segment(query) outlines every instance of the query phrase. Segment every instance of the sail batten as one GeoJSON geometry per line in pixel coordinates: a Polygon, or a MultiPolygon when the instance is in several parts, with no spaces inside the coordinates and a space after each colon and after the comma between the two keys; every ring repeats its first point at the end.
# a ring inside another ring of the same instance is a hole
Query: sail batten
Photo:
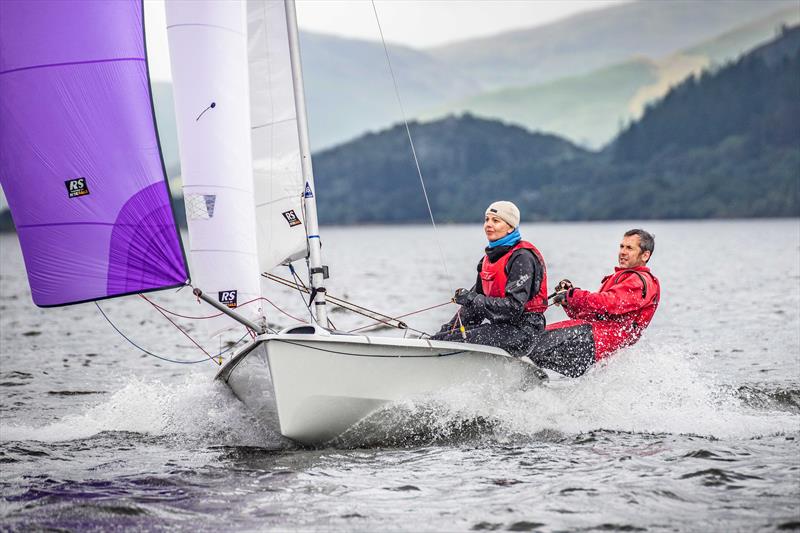
{"type": "Polygon", "coordinates": [[[150,91],[144,37],[142,2],[45,1],[33,2],[6,0],[0,3],[0,178],[18,233],[34,302],[41,307],[57,306],[176,286],[187,282],[188,273],[174,217],[160,153],[150,91]]]}

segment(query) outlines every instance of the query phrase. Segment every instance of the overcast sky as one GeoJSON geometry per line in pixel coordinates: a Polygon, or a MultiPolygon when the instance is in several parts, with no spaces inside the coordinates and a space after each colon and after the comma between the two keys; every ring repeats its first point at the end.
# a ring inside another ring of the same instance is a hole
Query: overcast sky
{"type": "MultiPolygon", "coordinates": [[[[460,40],[490,35],[506,31],[537,26],[583,11],[601,8],[629,0],[376,0],[376,6],[385,38],[390,42],[423,48],[460,40]]],[[[301,29],[347,37],[375,40],[380,39],[371,2],[367,0],[297,0],[298,23],[301,29]]],[[[155,80],[169,79],[169,65],[163,0],[145,0],[151,75],[155,80]]]]}

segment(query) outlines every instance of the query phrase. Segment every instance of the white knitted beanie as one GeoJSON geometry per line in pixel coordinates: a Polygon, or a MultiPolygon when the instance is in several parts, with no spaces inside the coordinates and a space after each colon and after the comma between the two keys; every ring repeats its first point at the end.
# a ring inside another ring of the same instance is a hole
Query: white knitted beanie
{"type": "Polygon", "coordinates": [[[509,201],[496,201],[487,208],[485,215],[493,214],[506,222],[513,228],[518,227],[520,222],[520,212],[516,205],[509,201]]]}

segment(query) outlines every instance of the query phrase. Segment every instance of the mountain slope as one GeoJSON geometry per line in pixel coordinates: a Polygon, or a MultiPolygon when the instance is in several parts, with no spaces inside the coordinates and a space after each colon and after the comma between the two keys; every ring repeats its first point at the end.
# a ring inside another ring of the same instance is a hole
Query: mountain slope
{"type": "Polygon", "coordinates": [[[718,145],[731,137],[746,137],[752,145],[800,146],[800,101],[800,26],[786,29],[778,40],[758,48],[735,63],[716,72],[706,72],[679,85],[657,104],[651,107],[643,118],[626,129],[614,143],[613,150],[616,161],[652,161],[662,154],[718,145]]]}
{"type": "Polygon", "coordinates": [[[576,15],[544,26],[446,45],[427,50],[433,57],[468,74],[487,86],[496,88],[526,85],[585,73],[638,56],[657,58],[671,54],[693,43],[704,41],[733,28],[782,9],[797,8],[795,1],[770,0],[754,1],[720,0],[701,2],[690,0],[676,0],[668,2],[635,2],[576,15]]]}
{"type": "MultiPolygon", "coordinates": [[[[402,119],[382,44],[378,42],[355,40],[305,32],[301,36],[304,75],[312,146],[317,150],[357,136],[368,130],[383,127],[402,119]]],[[[478,84],[425,53],[406,47],[391,45],[389,51],[406,112],[411,116],[454,97],[458,98],[481,91],[478,84]]]]}
{"type": "Polygon", "coordinates": [[[564,136],[582,145],[597,148],[612,138],[620,130],[620,122],[630,116],[629,105],[642,88],[655,83],[659,79],[657,65],[645,59],[636,59],[584,75],[561,79],[536,86],[501,90],[483,94],[451,104],[425,116],[431,118],[456,113],[468,112],[484,118],[502,120],[533,130],[543,131],[564,136]]]}
{"type": "Polygon", "coordinates": [[[599,148],[608,142],[619,132],[621,124],[640,117],[646,104],[664,96],[670,87],[714,64],[732,60],[753,47],[774,38],[776,29],[786,24],[797,24],[800,20],[800,8],[780,11],[657,61],[644,58],[637,58],[583,75],[560,79],[542,84],[487,92],[445,105],[422,115],[429,120],[449,114],[467,112],[486,118],[495,118],[531,129],[562,135],[584,146],[599,148]]]}
{"type": "MultiPolygon", "coordinates": [[[[777,40],[752,52],[735,63],[685,82],[647,109],[641,120],[632,124],[603,152],[587,152],[555,136],[528,133],[517,127],[468,116],[412,126],[412,131],[435,215],[439,221],[465,222],[474,219],[474,210],[495,198],[514,198],[527,220],[568,220],[800,216],[800,75],[800,27],[785,31],[777,40]]],[[[325,223],[392,222],[423,222],[427,215],[403,128],[397,127],[371,135],[314,156],[320,215],[325,223]]]]}

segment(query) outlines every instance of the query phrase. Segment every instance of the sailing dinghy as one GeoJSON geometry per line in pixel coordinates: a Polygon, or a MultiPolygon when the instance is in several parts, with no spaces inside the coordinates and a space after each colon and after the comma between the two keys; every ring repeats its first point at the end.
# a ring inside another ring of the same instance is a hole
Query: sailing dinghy
{"type": "MultiPolygon", "coordinates": [[[[391,404],[429,398],[453,388],[513,390],[539,385],[548,376],[540,369],[493,347],[428,340],[345,334],[333,330],[327,318],[325,281],[328,268],[322,264],[294,3],[290,0],[206,1],[166,2],[177,123],[189,230],[189,251],[196,294],[226,315],[210,328],[216,332],[243,324],[255,337],[224,364],[217,375],[265,423],[275,425],[284,436],[304,444],[322,445],[391,404]],[[314,313],[311,324],[268,333],[263,310],[235,312],[241,302],[259,294],[262,273],[298,260],[307,260],[314,313]]],[[[157,139],[146,61],[142,2],[28,2],[12,0],[0,3],[0,177],[18,230],[34,301],[39,306],[65,305],[189,284],[181,240],[175,225],[157,139]]]]}

